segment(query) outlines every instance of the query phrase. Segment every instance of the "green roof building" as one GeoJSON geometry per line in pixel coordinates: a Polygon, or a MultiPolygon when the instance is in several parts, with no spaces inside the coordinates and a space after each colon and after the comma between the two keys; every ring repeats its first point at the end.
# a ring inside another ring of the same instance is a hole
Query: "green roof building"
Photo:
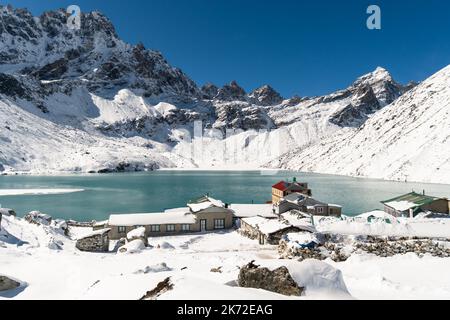
{"type": "Polygon", "coordinates": [[[384,211],[387,213],[397,217],[413,217],[422,212],[430,212],[444,214],[449,214],[450,210],[450,201],[446,198],[441,198],[413,192],[395,198],[384,201],[381,202],[384,206],[384,211]]]}

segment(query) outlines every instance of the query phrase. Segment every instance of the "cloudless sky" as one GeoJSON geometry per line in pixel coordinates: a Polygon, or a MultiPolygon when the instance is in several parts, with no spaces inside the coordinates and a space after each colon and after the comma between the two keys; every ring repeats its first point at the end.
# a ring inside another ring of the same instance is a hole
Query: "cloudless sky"
{"type": "Polygon", "coordinates": [[[180,68],[200,85],[210,81],[220,86],[234,79],[248,91],[264,84],[270,84],[287,98],[295,94],[309,96],[325,94],[348,86],[359,76],[381,66],[389,70],[396,80],[405,83],[411,80],[421,81],[450,63],[450,1],[444,0],[338,0],[333,1],[313,0],[131,0],[124,1],[113,0],[9,0],[0,3],[29,8],[33,14],[38,15],[47,10],[66,7],[71,4],[79,5],[82,11],[100,10],[112,20],[120,37],[130,43],[144,42],[145,47],[161,51],[171,64],[180,68]],[[380,5],[382,12],[382,30],[367,30],[367,7],[372,4],[380,5]]]}

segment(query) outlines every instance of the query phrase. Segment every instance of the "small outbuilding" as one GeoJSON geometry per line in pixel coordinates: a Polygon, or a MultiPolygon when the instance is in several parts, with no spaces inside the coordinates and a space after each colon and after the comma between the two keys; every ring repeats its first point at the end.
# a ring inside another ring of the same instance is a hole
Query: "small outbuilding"
{"type": "Polygon", "coordinates": [[[450,208],[450,201],[446,198],[442,198],[431,196],[425,195],[425,191],[422,195],[415,192],[407,194],[391,199],[382,202],[385,212],[396,217],[414,217],[420,213],[425,212],[437,213],[444,214],[449,214],[450,208]]]}
{"type": "Polygon", "coordinates": [[[111,231],[110,227],[106,229],[103,229],[95,231],[77,240],[76,244],[76,248],[81,251],[92,252],[109,252],[109,234],[111,231]]]}
{"type": "Polygon", "coordinates": [[[277,214],[282,214],[291,210],[296,210],[307,213],[311,215],[318,216],[331,216],[340,217],[342,214],[342,207],[338,205],[334,204],[330,204],[319,201],[309,196],[299,193],[291,193],[280,200],[275,206],[275,210],[277,214]]]}
{"type": "Polygon", "coordinates": [[[255,217],[242,219],[240,231],[241,234],[252,239],[258,240],[261,245],[269,244],[274,245],[278,245],[280,241],[286,234],[300,232],[306,232],[310,233],[316,231],[313,225],[304,219],[296,220],[295,216],[289,217],[292,220],[288,220],[281,216],[279,219],[269,219],[261,217],[255,217]]]}

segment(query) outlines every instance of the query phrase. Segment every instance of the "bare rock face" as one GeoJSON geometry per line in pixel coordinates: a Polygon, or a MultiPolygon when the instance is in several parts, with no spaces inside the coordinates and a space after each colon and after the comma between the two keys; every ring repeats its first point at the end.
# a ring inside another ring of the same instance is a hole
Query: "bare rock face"
{"type": "Polygon", "coordinates": [[[226,85],[221,88],[218,93],[216,97],[216,99],[224,101],[245,101],[246,99],[246,94],[245,90],[238,85],[236,81],[232,81],[229,85],[226,85]]]}
{"type": "Polygon", "coordinates": [[[241,268],[238,279],[238,284],[240,287],[261,289],[277,293],[288,296],[301,296],[304,290],[304,288],[298,286],[298,285],[294,280],[286,267],[281,267],[273,271],[272,271],[267,268],[261,268],[252,262],[242,268],[241,268]]]}
{"type": "Polygon", "coordinates": [[[249,93],[249,97],[255,104],[263,106],[271,106],[280,104],[283,100],[283,97],[269,85],[265,85],[265,86],[259,88],[255,90],[250,94],[249,93]]]}
{"type": "Polygon", "coordinates": [[[205,99],[210,100],[214,99],[217,95],[219,91],[219,88],[213,84],[209,83],[207,84],[205,84],[201,89],[202,98],[205,99]]]}
{"type": "Polygon", "coordinates": [[[18,288],[20,285],[20,283],[5,276],[0,275],[0,292],[3,291],[7,291],[18,288]]]}
{"type": "Polygon", "coordinates": [[[4,94],[6,95],[15,97],[15,96],[23,98],[29,98],[29,95],[27,91],[21,83],[13,76],[1,73],[0,76],[0,94],[4,94]]]}

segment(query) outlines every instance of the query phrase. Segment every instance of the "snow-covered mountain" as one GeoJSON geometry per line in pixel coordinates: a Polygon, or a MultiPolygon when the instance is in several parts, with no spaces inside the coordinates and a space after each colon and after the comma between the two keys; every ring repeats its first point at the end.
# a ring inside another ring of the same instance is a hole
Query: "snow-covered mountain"
{"type": "MultiPolygon", "coordinates": [[[[36,18],[25,9],[17,9],[7,6],[0,9],[0,171],[41,173],[46,172],[96,172],[148,170],[164,167],[230,168],[257,168],[268,164],[275,167],[314,170],[336,173],[375,176],[369,171],[354,171],[355,160],[348,164],[337,156],[335,165],[324,171],[320,164],[333,156],[327,156],[323,145],[337,137],[348,143],[357,138],[356,134],[389,109],[394,113],[404,107],[404,96],[414,98],[418,91],[414,83],[404,86],[396,82],[386,69],[380,68],[359,78],[347,88],[321,97],[293,97],[286,100],[268,84],[247,93],[235,80],[221,87],[209,83],[200,88],[180,70],[171,66],[159,52],[147,49],[141,44],[131,46],[119,38],[111,22],[99,12],[83,13],[81,30],[70,30],[66,25],[67,16],[64,10],[47,12],[36,18]],[[308,151],[323,153],[320,161],[306,155],[308,151]],[[196,137],[195,125],[201,122],[203,137],[196,137]]],[[[402,166],[396,175],[390,174],[385,178],[396,178],[407,170],[402,166]]],[[[368,161],[365,170],[372,170],[374,164],[368,161]]],[[[418,129],[412,126],[404,134],[410,134],[418,129]]],[[[425,146],[417,146],[418,150],[425,150],[425,146]]],[[[423,162],[435,166],[425,158],[423,162]]],[[[388,129],[390,122],[381,126],[388,129]]]]}
{"type": "Polygon", "coordinates": [[[448,66],[399,98],[394,102],[376,113],[360,127],[354,130],[347,131],[343,130],[315,145],[305,148],[296,149],[285,155],[278,161],[271,164],[285,168],[328,173],[378,178],[403,181],[408,180],[429,182],[448,183],[450,175],[450,66],[448,66]]]}

